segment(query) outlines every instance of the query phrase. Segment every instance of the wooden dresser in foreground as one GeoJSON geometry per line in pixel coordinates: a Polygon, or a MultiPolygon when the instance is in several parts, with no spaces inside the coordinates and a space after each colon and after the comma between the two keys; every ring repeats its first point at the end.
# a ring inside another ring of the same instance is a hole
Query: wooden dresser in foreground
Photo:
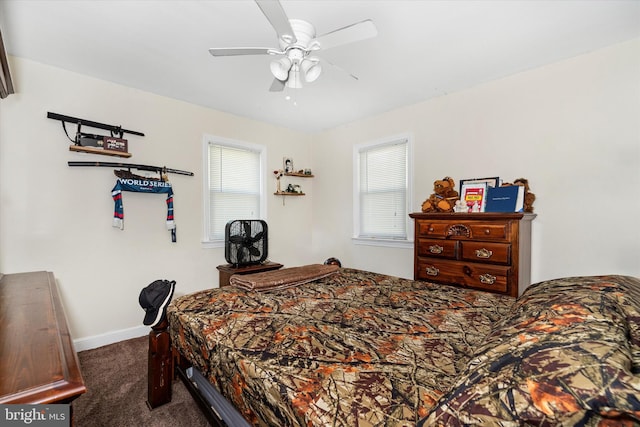
{"type": "Polygon", "coordinates": [[[29,404],[68,403],[87,391],[81,374],[79,362],[69,332],[54,276],[51,272],[35,272],[0,275],[0,404],[29,404]]]}
{"type": "Polygon", "coordinates": [[[414,279],[487,291],[516,297],[530,284],[531,232],[531,223],[536,215],[519,213],[413,213],[409,216],[415,219],[414,262],[414,279]]]}

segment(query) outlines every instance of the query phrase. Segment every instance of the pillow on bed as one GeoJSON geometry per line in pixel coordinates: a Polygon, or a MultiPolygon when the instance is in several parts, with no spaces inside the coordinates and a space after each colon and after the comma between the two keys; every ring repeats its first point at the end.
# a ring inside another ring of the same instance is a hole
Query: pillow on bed
{"type": "Polygon", "coordinates": [[[640,379],[638,375],[638,332],[640,328],[640,279],[621,276],[565,278],[539,283],[531,287],[520,297],[509,315],[495,325],[482,346],[478,348],[463,374],[453,387],[418,425],[423,426],[494,425],[507,426],[530,425],[594,425],[607,420],[611,426],[640,422],[640,379]]]}

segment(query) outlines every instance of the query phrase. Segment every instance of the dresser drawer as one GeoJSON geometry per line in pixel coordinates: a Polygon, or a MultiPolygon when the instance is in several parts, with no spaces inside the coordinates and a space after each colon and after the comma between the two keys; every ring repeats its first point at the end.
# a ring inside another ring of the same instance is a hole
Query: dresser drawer
{"type": "Polygon", "coordinates": [[[419,238],[417,244],[418,256],[429,256],[456,259],[458,252],[458,247],[459,243],[457,241],[449,240],[427,239],[419,238]]]}
{"type": "Polygon", "coordinates": [[[481,290],[499,293],[507,293],[509,289],[511,268],[504,266],[487,265],[478,263],[444,260],[432,258],[419,258],[417,261],[416,279],[456,285],[481,290]]]}
{"type": "Polygon", "coordinates": [[[477,262],[496,263],[509,265],[511,262],[511,245],[502,243],[493,243],[474,241],[460,241],[461,249],[461,259],[471,261],[477,262]]]}
{"type": "Polygon", "coordinates": [[[471,229],[471,234],[470,238],[476,240],[488,239],[503,240],[509,240],[509,222],[499,222],[497,221],[492,223],[472,223],[467,226],[471,229]]]}
{"type": "Polygon", "coordinates": [[[509,237],[509,221],[486,222],[458,221],[418,221],[417,226],[418,236],[437,238],[445,238],[481,240],[499,240],[508,241],[509,237]]]}
{"type": "Polygon", "coordinates": [[[447,237],[447,230],[451,224],[447,222],[437,222],[419,221],[416,225],[418,235],[428,237],[438,237],[443,238],[447,237]]]}

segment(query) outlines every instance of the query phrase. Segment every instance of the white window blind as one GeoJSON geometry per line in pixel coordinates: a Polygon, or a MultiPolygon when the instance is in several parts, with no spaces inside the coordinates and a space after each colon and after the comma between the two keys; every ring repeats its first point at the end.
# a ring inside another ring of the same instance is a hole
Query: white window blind
{"type": "Polygon", "coordinates": [[[205,232],[205,239],[209,241],[220,241],[224,240],[225,227],[228,221],[238,219],[261,219],[263,196],[261,177],[262,173],[262,167],[261,150],[214,142],[208,142],[208,175],[206,209],[208,215],[205,219],[208,223],[205,232]]]}
{"type": "Polygon", "coordinates": [[[397,239],[407,239],[408,209],[408,140],[403,138],[392,142],[360,147],[358,151],[358,172],[356,188],[358,189],[358,220],[359,228],[355,236],[359,238],[397,239]]]}

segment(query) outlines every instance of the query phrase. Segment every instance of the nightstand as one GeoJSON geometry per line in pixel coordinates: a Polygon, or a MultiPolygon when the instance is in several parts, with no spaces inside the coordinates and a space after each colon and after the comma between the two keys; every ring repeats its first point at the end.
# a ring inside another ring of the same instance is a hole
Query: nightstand
{"type": "Polygon", "coordinates": [[[228,286],[231,275],[236,274],[240,274],[242,275],[262,272],[279,269],[283,267],[283,264],[272,262],[266,262],[262,264],[257,264],[240,267],[235,267],[231,264],[220,265],[216,267],[219,271],[219,279],[220,287],[228,286]]]}

